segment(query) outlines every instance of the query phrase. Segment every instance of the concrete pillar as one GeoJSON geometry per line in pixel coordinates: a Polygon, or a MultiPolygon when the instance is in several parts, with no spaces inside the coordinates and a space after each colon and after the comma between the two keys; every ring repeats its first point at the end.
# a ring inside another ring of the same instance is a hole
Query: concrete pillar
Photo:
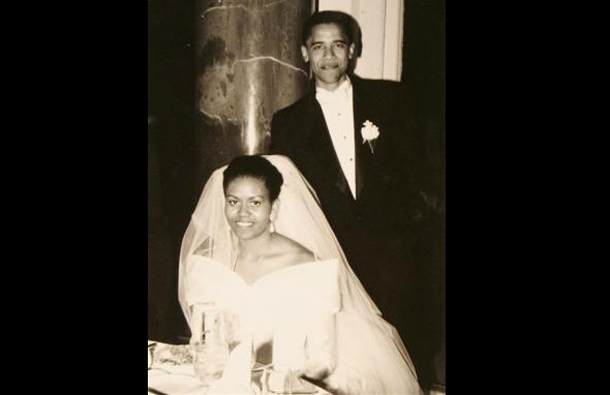
{"type": "Polygon", "coordinates": [[[300,35],[303,24],[312,11],[312,0],[198,0],[196,16],[197,106],[199,116],[198,135],[204,175],[239,154],[265,153],[269,145],[270,135],[270,123],[274,112],[293,103],[306,92],[308,80],[308,69],[302,59],[300,51],[300,35]]]}

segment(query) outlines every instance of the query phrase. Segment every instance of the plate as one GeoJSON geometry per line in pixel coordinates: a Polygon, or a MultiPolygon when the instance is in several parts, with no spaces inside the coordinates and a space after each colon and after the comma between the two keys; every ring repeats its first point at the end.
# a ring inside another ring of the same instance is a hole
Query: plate
{"type": "Polygon", "coordinates": [[[148,387],[150,387],[161,392],[173,395],[188,395],[195,394],[200,395],[204,389],[198,379],[194,375],[180,374],[170,374],[157,370],[150,370],[148,378],[148,387]]]}

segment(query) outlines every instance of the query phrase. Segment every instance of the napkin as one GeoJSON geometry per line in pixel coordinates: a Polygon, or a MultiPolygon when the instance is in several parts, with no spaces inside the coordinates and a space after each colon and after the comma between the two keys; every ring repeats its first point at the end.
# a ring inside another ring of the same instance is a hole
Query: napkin
{"type": "Polygon", "coordinates": [[[317,387],[297,376],[297,373],[292,371],[269,371],[266,383],[267,389],[271,392],[281,394],[286,394],[291,392],[294,394],[315,394],[318,392],[317,387]]]}
{"type": "Polygon", "coordinates": [[[225,365],[222,378],[210,385],[210,393],[217,394],[252,394],[256,393],[251,382],[251,370],[253,366],[252,349],[251,342],[245,341],[235,347],[229,355],[227,362],[225,365]]]}

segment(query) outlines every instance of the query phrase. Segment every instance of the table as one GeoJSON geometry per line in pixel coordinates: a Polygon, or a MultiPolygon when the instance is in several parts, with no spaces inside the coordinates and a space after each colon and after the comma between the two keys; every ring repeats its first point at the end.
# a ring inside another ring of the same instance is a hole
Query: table
{"type": "MultiPolygon", "coordinates": [[[[148,378],[149,395],[201,395],[206,394],[206,390],[194,374],[194,370],[190,356],[188,345],[172,345],[156,342],[149,341],[149,352],[153,353],[152,363],[149,367],[148,378]]],[[[333,395],[319,387],[315,387],[319,390],[315,395],[333,395]]],[[[260,370],[252,373],[253,380],[260,381],[260,370]]],[[[253,395],[251,394],[230,394],[233,395],[253,395]]]]}

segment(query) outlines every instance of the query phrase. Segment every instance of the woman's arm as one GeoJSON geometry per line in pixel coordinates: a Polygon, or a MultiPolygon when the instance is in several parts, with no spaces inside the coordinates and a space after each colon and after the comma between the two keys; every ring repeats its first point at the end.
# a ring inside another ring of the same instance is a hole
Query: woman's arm
{"type": "Polygon", "coordinates": [[[335,314],[327,313],[321,313],[314,315],[307,325],[306,332],[306,348],[308,357],[306,362],[300,370],[301,375],[316,380],[322,380],[328,376],[334,371],[336,364],[336,342],[335,319],[335,314]]]}

